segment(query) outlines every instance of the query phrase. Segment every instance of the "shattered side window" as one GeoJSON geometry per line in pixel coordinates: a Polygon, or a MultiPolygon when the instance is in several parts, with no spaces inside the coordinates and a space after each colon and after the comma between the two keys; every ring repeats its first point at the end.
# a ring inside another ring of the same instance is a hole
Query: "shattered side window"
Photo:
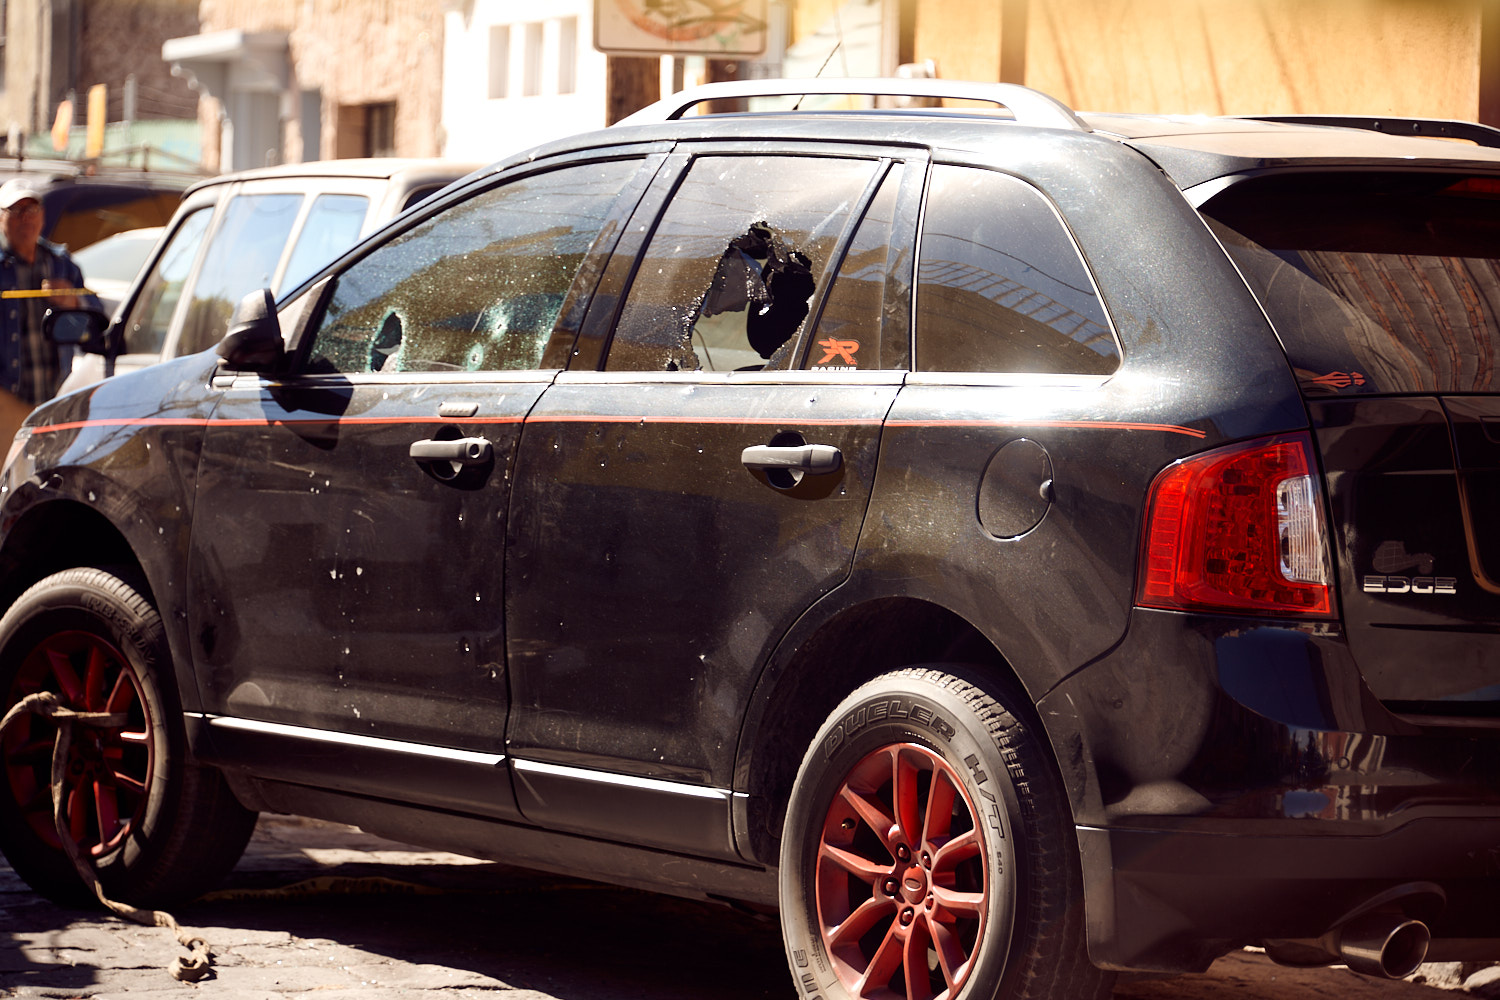
{"type": "Polygon", "coordinates": [[[523,370],[538,368],[572,280],[603,227],[616,196],[640,165],[636,159],[564,167],[489,189],[451,207],[380,246],[339,275],[309,355],[308,371],[342,373],[523,370]]]}
{"type": "Polygon", "coordinates": [[[696,159],[656,228],[626,299],[605,366],[616,371],[726,371],[784,367],[841,235],[877,167],[878,161],[791,156],[715,156],[696,159]]]}

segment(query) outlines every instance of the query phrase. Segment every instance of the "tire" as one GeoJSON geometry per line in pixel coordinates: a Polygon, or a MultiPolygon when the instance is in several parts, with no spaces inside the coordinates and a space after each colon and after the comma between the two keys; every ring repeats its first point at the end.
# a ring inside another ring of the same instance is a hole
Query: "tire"
{"type": "Polygon", "coordinates": [[[789,801],[780,857],[780,910],[789,963],[804,998],[888,997],[897,1000],[1091,1000],[1109,996],[1112,979],[1087,960],[1079,853],[1061,778],[1028,701],[1018,690],[967,667],[945,665],[901,669],[861,685],[824,723],[802,763],[789,801]]]}
{"type": "MultiPolygon", "coordinates": [[[[128,575],[95,568],[77,568],[51,575],[28,589],[0,619],[0,691],[7,711],[26,695],[45,690],[57,693],[66,708],[126,715],[124,726],[94,727],[74,724],[64,807],[70,833],[95,868],[109,898],[142,907],[161,907],[196,897],[227,874],[244,850],[257,815],[239,804],[218,772],[189,762],[181,710],[163,625],[158,613],[128,575]]],[[[14,722],[0,740],[0,849],[18,875],[41,894],[66,905],[88,904],[94,897],[62,850],[54,822],[50,786],[55,723],[35,715],[14,722]]]]}

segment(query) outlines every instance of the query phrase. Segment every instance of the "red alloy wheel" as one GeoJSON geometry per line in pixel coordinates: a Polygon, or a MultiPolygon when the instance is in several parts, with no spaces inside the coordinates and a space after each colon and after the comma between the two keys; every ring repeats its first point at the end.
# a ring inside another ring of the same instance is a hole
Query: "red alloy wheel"
{"type": "MultiPolygon", "coordinates": [[[[64,787],[64,816],[71,836],[86,856],[101,857],[120,845],[140,819],[148,799],[154,764],[152,725],[139,684],[119,650],[103,638],[87,631],[66,631],[47,636],[24,659],[6,705],[13,705],[24,696],[46,690],[61,695],[64,706],[79,711],[125,714],[126,724],[115,727],[74,725],[64,787]]],[[[36,715],[15,722],[4,736],[3,755],[9,793],[35,834],[48,844],[58,846],[50,786],[56,725],[36,715]]]]}
{"type": "Polygon", "coordinates": [[[958,993],[973,968],[984,930],[989,892],[983,837],[975,821],[977,814],[957,772],[939,756],[916,744],[895,744],[870,753],[851,770],[832,801],[823,828],[816,865],[817,916],[822,939],[842,983],[853,997],[948,1000],[958,993]]]}

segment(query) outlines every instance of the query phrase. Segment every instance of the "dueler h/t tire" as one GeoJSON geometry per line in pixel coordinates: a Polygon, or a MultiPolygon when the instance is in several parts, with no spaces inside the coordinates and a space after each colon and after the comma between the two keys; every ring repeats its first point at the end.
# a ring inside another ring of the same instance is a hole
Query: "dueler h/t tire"
{"type": "Polygon", "coordinates": [[[1014,686],[962,665],[908,667],[874,679],[851,694],[825,722],[803,761],[788,806],[780,860],[780,910],[789,963],[802,997],[831,1000],[875,996],[906,1000],[1093,1000],[1109,996],[1112,978],[1087,961],[1078,850],[1062,782],[1029,703],[1014,686]]]}
{"type": "MultiPolygon", "coordinates": [[[[74,724],[64,786],[64,813],[70,836],[92,864],[107,895],[117,901],[146,907],[163,906],[196,896],[223,877],[239,857],[254,827],[256,814],[236,801],[219,772],[190,763],[171,659],[160,616],[130,575],[92,567],[59,571],[30,587],[0,619],[0,694],[5,712],[30,693],[52,691],[67,709],[109,715],[122,721],[103,725],[74,724]]],[[[0,849],[18,875],[40,893],[60,902],[79,905],[94,898],[57,841],[50,787],[55,723],[35,715],[16,721],[0,739],[0,849]]]]}

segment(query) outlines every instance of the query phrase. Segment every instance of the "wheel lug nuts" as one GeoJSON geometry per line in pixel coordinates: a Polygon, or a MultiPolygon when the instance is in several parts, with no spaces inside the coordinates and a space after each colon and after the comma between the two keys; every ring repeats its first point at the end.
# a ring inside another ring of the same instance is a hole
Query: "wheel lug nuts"
{"type": "Polygon", "coordinates": [[[929,893],[924,902],[924,908],[931,910],[935,902],[935,898],[933,894],[929,893]]]}
{"type": "Polygon", "coordinates": [[[893,877],[888,877],[882,884],[882,889],[887,895],[894,896],[897,894],[899,887],[897,880],[893,877]]]}
{"type": "Polygon", "coordinates": [[[932,864],[931,855],[926,851],[921,852],[921,863],[924,868],[931,868],[932,864]]]}
{"type": "Polygon", "coordinates": [[[905,844],[897,846],[895,854],[898,861],[905,863],[911,859],[911,853],[909,848],[905,844]]]}
{"type": "Polygon", "coordinates": [[[899,917],[900,923],[904,926],[908,926],[913,922],[915,914],[913,908],[907,907],[902,910],[899,917]]]}

